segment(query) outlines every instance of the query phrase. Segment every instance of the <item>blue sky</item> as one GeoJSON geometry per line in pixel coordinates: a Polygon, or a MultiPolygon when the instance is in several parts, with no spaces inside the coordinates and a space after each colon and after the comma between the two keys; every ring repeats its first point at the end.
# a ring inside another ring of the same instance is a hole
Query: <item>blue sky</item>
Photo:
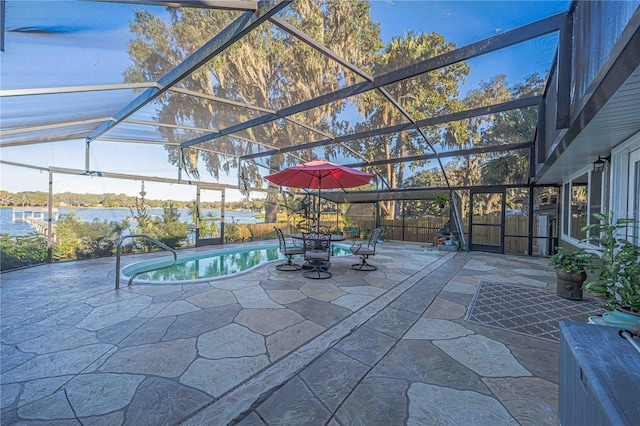
{"type": "MultiPolygon", "coordinates": [[[[130,37],[127,21],[133,18],[132,5],[89,2],[20,0],[7,2],[7,29],[22,31],[8,33],[4,52],[0,54],[2,61],[0,85],[1,89],[121,83],[122,71],[128,63],[126,44],[130,37]]],[[[462,46],[568,9],[569,1],[537,1],[518,2],[496,1],[372,1],[372,17],[380,22],[382,38],[385,42],[408,31],[440,33],[448,40],[462,46]]],[[[499,70],[507,75],[512,84],[534,71],[545,73],[555,50],[552,37],[529,43],[525,61],[518,60],[517,48],[480,57],[471,63],[472,69],[466,88],[475,88],[480,80],[488,80],[499,70]]],[[[133,169],[142,173],[177,178],[177,171],[167,168],[166,155],[162,148],[137,145],[125,147],[111,143],[95,150],[91,167],[98,170],[127,173],[133,169]],[[128,158],[146,158],[144,164],[128,163],[128,158]]],[[[2,159],[15,162],[84,169],[83,141],[72,143],[57,143],[0,149],[2,159]]],[[[80,177],[55,175],[54,192],[123,192],[133,196],[140,190],[140,182],[110,181],[80,177]]],[[[28,190],[47,190],[49,180],[41,173],[3,165],[0,171],[0,188],[13,192],[28,190]]],[[[149,198],[195,199],[195,190],[178,185],[153,187],[158,196],[150,194],[149,198]]],[[[224,179],[224,183],[237,184],[236,174],[224,179]]],[[[227,200],[239,199],[239,194],[227,193],[227,200]]],[[[151,8],[158,13],[164,13],[162,8],[151,8]]]]}

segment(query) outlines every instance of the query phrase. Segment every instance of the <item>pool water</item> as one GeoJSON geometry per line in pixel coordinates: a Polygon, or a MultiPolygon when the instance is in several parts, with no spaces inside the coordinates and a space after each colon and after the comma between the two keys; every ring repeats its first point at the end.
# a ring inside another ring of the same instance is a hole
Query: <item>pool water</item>
{"type": "MultiPolygon", "coordinates": [[[[171,267],[149,272],[136,276],[134,282],[161,282],[165,283],[174,282],[197,282],[247,271],[265,263],[281,259],[285,260],[286,256],[280,254],[278,246],[262,246],[264,247],[241,248],[194,253],[187,255],[178,255],[177,263],[171,267]]],[[[135,263],[122,268],[122,274],[127,280],[138,271],[171,264],[173,257],[168,256],[135,263]]],[[[350,254],[349,245],[333,244],[333,256],[341,256],[350,254]]],[[[301,255],[293,257],[303,258],[301,255]]]]}

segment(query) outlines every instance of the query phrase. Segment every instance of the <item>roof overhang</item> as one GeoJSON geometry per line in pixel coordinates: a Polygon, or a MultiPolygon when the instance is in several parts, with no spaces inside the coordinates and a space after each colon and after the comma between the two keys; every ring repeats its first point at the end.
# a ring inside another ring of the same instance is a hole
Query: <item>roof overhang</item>
{"type": "Polygon", "coordinates": [[[638,10],[612,50],[606,63],[611,65],[607,69],[603,69],[595,78],[581,109],[549,158],[537,174],[535,182],[541,184],[552,184],[564,181],[575,175],[588,164],[609,153],[616,146],[640,131],[640,114],[638,108],[640,101],[640,10],[638,10]]]}

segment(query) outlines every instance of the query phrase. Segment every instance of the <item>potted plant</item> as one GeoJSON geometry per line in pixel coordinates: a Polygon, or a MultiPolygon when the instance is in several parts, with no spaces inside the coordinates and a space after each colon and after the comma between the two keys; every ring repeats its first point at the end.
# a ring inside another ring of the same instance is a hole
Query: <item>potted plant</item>
{"type": "Polygon", "coordinates": [[[622,218],[613,222],[613,212],[607,215],[594,214],[600,223],[585,226],[581,230],[588,232],[594,229],[598,234],[587,237],[583,241],[594,242],[599,245],[593,249],[600,253],[600,259],[599,272],[595,279],[585,284],[584,288],[594,293],[596,298],[600,305],[609,311],[603,315],[603,322],[621,328],[630,329],[635,325],[640,323],[640,247],[626,239],[625,233],[631,228],[637,227],[637,223],[634,219],[622,218]]]}
{"type": "Polygon", "coordinates": [[[591,262],[593,255],[582,249],[571,251],[558,247],[557,253],[551,256],[549,266],[555,268],[557,280],[557,295],[564,298],[572,300],[581,300],[583,295],[583,284],[587,277],[586,270],[592,271],[591,262]]]}
{"type": "Polygon", "coordinates": [[[342,211],[342,222],[343,223],[342,232],[345,239],[354,239],[359,237],[359,229],[357,225],[349,216],[351,208],[351,204],[347,200],[341,205],[342,211]]]}
{"type": "Polygon", "coordinates": [[[437,192],[434,195],[434,199],[441,209],[442,209],[451,202],[451,198],[448,194],[437,192]]]}
{"type": "Polygon", "coordinates": [[[347,239],[351,239],[353,235],[355,230],[353,224],[353,223],[345,214],[342,219],[343,223],[342,233],[346,240],[347,239]]]}

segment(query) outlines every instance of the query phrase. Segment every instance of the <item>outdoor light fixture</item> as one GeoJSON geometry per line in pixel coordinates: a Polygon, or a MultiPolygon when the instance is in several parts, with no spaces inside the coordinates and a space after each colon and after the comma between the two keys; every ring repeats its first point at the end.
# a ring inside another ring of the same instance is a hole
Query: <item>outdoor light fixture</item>
{"type": "Polygon", "coordinates": [[[604,157],[598,156],[598,160],[593,163],[593,171],[596,172],[603,172],[605,168],[605,162],[609,162],[609,157],[607,156],[604,157]]]}

